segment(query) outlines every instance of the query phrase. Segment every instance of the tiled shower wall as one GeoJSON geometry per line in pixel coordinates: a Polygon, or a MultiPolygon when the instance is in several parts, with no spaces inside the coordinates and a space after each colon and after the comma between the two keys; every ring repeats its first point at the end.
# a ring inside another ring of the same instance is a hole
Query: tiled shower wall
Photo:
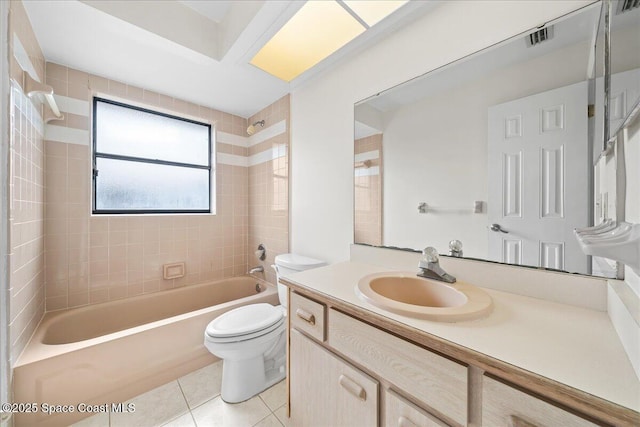
{"type": "Polygon", "coordinates": [[[354,197],[355,212],[354,225],[354,242],[368,244],[377,246],[382,244],[382,140],[382,133],[355,140],[354,149],[355,158],[354,197]]]}
{"type": "Polygon", "coordinates": [[[247,120],[243,118],[52,63],[46,63],[46,82],[54,88],[55,96],[65,116],[65,120],[49,122],[45,130],[46,234],[46,311],[54,310],[113,300],[201,282],[246,274],[254,250],[247,246],[250,239],[249,222],[250,163],[262,162],[263,152],[252,157],[251,139],[246,135],[247,120]],[[90,110],[93,93],[212,123],[216,130],[216,215],[91,215],[90,136],[90,110]],[[183,279],[162,280],[162,264],[185,261],[187,274],[183,279]]]}
{"type": "Polygon", "coordinates": [[[34,78],[44,80],[44,59],[21,1],[12,1],[10,5],[9,26],[10,57],[11,91],[9,165],[9,253],[8,262],[10,275],[9,282],[9,331],[11,350],[10,363],[14,364],[34,331],[44,312],[45,289],[44,284],[44,203],[43,171],[44,165],[42,109],[41,104],[33,102],[22,90],[22,69],[13,55],[19,55],[24,66],[32,71],[34,78]],[[23,47],[22,52],[15,52],[13,48],[16,38],[23,47]]]}
{"type": "Polygon", "coordinates": [[[249,156],[254,160],[249,164],[249,247],[248,260],[250,267],[260,265],[264,267],[266,277],[269,282],[276,284],[275,272],[271,267],[277,254],[288,252],[288,204],[289,172],[288,164],[290,109],[290,96],[287,95],[249,118],[248,125],[265,119],[264,128],[256,127],[257,131],[250,139],[249,156]],[[266,258],[263,262],[256,258],[255,251],[261,242],[266,248],[266,258]]]}

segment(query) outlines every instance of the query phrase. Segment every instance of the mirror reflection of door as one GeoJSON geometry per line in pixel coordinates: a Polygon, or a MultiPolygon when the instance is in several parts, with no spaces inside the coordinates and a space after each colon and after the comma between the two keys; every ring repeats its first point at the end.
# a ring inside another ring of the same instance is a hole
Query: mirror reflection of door
{"type": "Polygon", "coordinates": [[[588,158],[589,154],[587,104],[588,88],[586,81],[489,107],[488,127],[488,162],[489,166],[488,225],[498,224],[503,230],[488,227],[489,257],[494,261],[572,271],[586,274],[590,273],[587,256],[582,253],[573,234],[573,229],[588,223],[589,189],[584,183],[589,182],[588,158]]]}

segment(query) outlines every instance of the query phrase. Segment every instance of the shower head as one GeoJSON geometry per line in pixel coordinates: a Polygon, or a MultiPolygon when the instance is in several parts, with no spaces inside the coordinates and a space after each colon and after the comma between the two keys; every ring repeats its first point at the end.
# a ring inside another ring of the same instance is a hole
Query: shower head
{"type": "Polygon", "coordinates": [[[247,128],[247,134],[250,136],[254,134],[256,130],[256,125],[260,125],[260,127],[264,127],[265,123],[265,120],[261,120],[254,123],[247,128]]]}

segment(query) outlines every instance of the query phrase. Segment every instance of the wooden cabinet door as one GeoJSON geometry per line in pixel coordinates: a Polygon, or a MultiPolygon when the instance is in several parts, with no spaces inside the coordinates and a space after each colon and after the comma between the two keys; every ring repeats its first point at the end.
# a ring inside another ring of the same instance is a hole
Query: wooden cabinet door
{"type": "Polygon", "coordinates": [[[378,426],[378,382],[340,359],[293,328],[290,332],[290,399],[291,417],[290,424],[295,426],[344,427],[362,426],[373,427],[378,426]]]}
{"type": "Polygon", "coordinates": [[[378,377],[393,384],[395,388],[423,403],[430,412],[454,425],[467,425],[467,409],[468,371],[467,367],[353,318],[331,308],[329,317],[328,338],[329,345],[354,363],[366,367],[378,377]]]}

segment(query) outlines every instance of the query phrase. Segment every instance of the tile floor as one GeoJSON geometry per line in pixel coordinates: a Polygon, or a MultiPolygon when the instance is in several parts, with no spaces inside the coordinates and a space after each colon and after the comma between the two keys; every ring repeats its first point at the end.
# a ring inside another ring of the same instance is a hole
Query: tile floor
{"type": "Polygon", "coordinates": [[[149,427],[153,426],[176,427],[287,427],[286,406],[286,382],[282,381],[248,401],[237,404],[228,404],[222,401],[220,396],[222,369],[222,360],[136,397],[125,403],[134,403],[136,410],[132,413],[101,413],[76,423],[72,427],[149,427]]]}

